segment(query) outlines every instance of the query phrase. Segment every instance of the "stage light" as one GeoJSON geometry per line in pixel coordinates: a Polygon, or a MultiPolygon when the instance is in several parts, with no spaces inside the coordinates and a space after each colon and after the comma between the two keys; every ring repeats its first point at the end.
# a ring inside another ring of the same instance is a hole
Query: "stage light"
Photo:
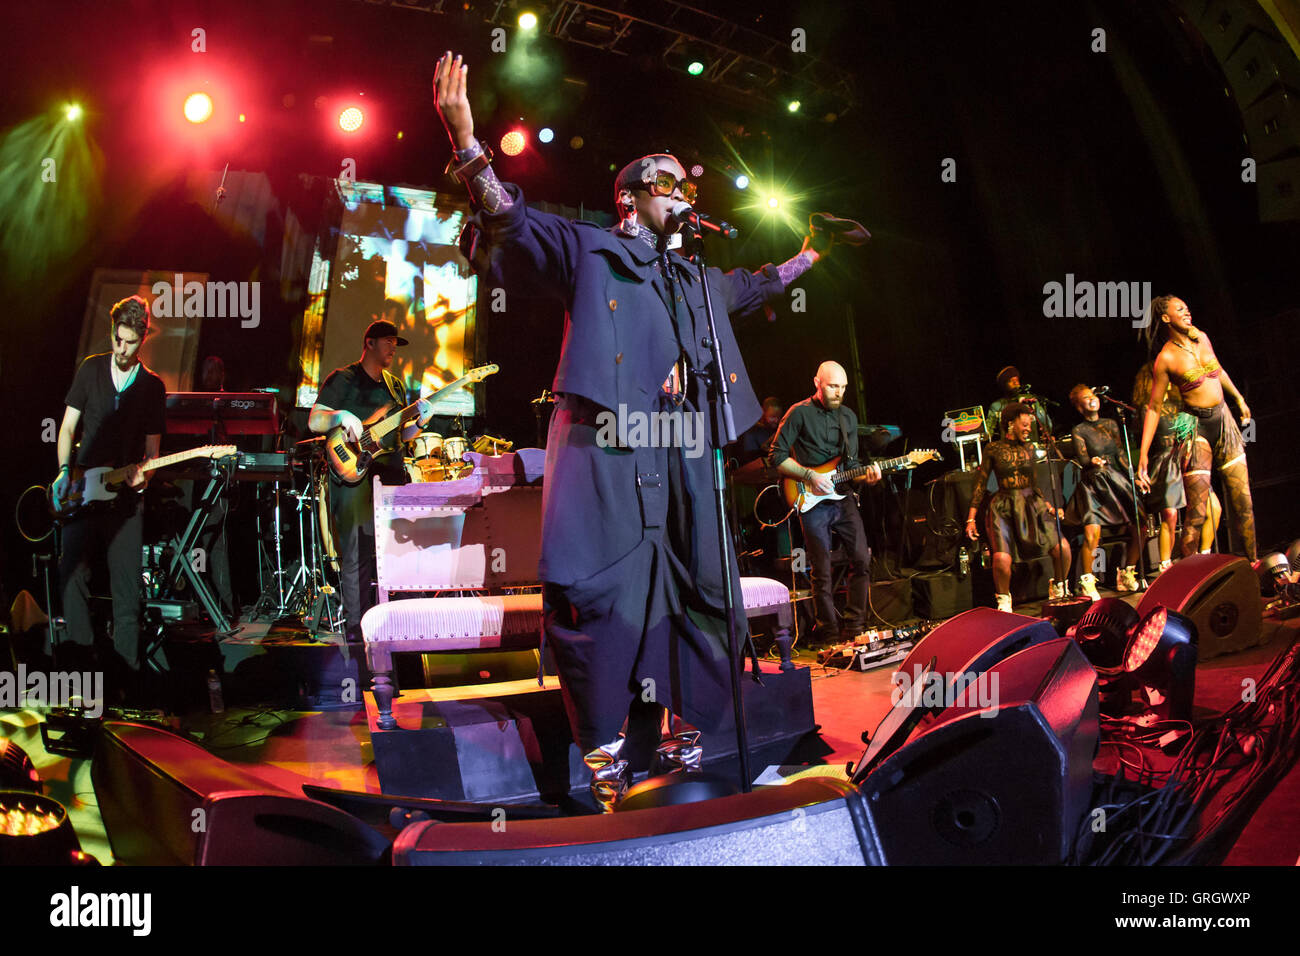
{"type": "Polygon", "coordinates": [[[688,66],[686,71],[693,76],[697,76],[703,73],[705,67],[703,63],[697,60],[693,60],[688,66]]]}
{"type": "Polygon", "coordinates": [[[734,182],[737,189],[746,189],[750,183],[749,176],[742,174],[736,176],[734,182]]]}
{"type": "Polygon", "coordinates": [[[500,142],[500,147],[503,154],[509,156],[516,156],[523,152],[527,144],[527,139],[525,134],[520,130],[511,130],[503,136],[500,142]]]}
{"type": "Polygon", "coordinates": [[[71,103],[65,109],[65,113],[66,119],[70,122],[75,122],[81,118],[83,114],[82,108],[79,104],[71,103]]]}
{"type": "Polygon", "coordinates": [[[206,122],[213,114],[213,103],[211,98],[207,93],[197,92],[189,95],[184,102],[184,115],[189,122],[196,124],[206,122]]]}
{"type": "Polygon", "coordinates": [[[350,106],[340,112],[338,118],[338,124],[341,130],[345,132],[352,133],[360,129],[364,122],[365,117],[363,111],[358,107],[354,106],[350,106]]]}
{"type": "Polygon", "coordinates": [[[555,133],[550,127],[543,127],[538,134],[539,141],[543,143],[549,143],[553,141],[555,133]]]}
{"type": "Polygon", "coordinates": [[[237,120],[241,123],[246,123],[246,114],[240,113],[237,120]]]}
{"type": "Polygon", "coordinates": [[[400,140],[404,138],[404,131],[399,130],[396,135],[396,139],[400,140]]]}
{"type": "Polygon", "coordinates": [[[576,135],[570,139],[569,144],[572,149],[577,150],[583,148],[585,141],[582,136],[576,135]]]}
{"type": "Polygon", "coordinates": [[[1106,598],[1091,603],[1087,611],[1067,633],[1078,645],[1103,678],[1117,676],[1123,663],[1130,632],[1138,625],[1140,619],[1132,606],[1118,598],[1106,598]]]}
{"type": "Polygon", "coordinates": [[[21,790],[39,794],[42,788],[39,776],[31,759],[21,747],[8,738],[0,738],[0,790],[10,791],[21,790]]]}
{"type": "Polygon", "coordinates": [[[766,203],[767,207],[774,210],[780,207],[780,201],[778,197],[774,195],[767,197],[766,203]]]}
{"type": "Polygon", "coordinates": [[[530,31],[536,29],[538,22],[537,16],[531,12],[523,12],[518,19],[518,24],[521,29],[530,31]]]}
{"type": "Polygon", "coordinates": [[[704,167],[697,163],[690,168],[690,174],[692,177],[697,179],[703,176],[704,172],[704,167]]]}
{"type": "Polygon", "coordinates": [[[787,105],[788,111],[792,113],[796,112],[800,109],[801,103],[799,100],[791,100],[787,105]]]}
{"type": "Polygon", "coordinates": [[[1197,628],[1192,620],[1163,606],[1153,611],[1133,629],[1124,657],[1123,669],[1141,688],[1150,707],[1160,719],[1191,720],[1197,653],[1197,628]]]}

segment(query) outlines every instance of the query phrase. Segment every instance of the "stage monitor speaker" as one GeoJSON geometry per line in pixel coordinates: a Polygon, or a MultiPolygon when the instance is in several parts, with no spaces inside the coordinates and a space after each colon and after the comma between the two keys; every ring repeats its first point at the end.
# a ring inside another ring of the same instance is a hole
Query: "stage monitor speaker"
{"type": "Polygon", "coordinates": [[[973,602],[973,583],[971,574],[961,575],[953,571],[939,571],[930,573],[918,573],[910,579],[912,588],[913,604],[917,615],[928,620],[943,620],[970,609],[973,602]]]}
{"type": "Polygon", "coordinates": [[[1004,658],[1028,647],[1058,639],[1059,635],[1048,621],[981,607],[964,612],[941,625],[915,645],[896,672],[896,690],[905,689],[870,737],[868,745],[854,771],[854,782],[859,783],[883,760],[900,747],[917,729],[931,724],[951,695],[949,688],[971,680],[1004,658]],[[938,702],[924,689],[932,682],[920,678],[925,672],[943,676],[937,690],[938,702]]]}
{"type": "Polygon", "coordinates": [[[1263,639],[1262,621],[1263,607],[1258,578],[1250,563],[1236,555],[1202,554],[1187,557],[1177,562],[1159,576],[1146,592],[1137,609],[1142,618],[1159,607],[1166,607],[1190,618],[1196,625],[1199,638],[1198,655],[1201,660],[1260,644],[1263,639]]]}
{"type": "Polygon", "coordinates": [[[209,863],[278,864],[374,863],[388,846],[376,832],[343,811],[290,794],[269,792],[266,781],[208,752],[184,737],[148,725],[106,721],[102,726],[90,771],[99,808],[116,862],[131,865],[189,865],[204,859],[209,863]]]}
{"type": "Polygon", "coordinates": [[[870,818],[861,794],[850,784],[829,777],[804,779],[788,784],[695,803],[601,815],[550,820],[509,820],[504,829],[495,822],[455,823],[418,822],[405,827],[393,845],[393,865],[856,865],[880,865],[879,836],[870,830],[870,818]]]}
{"type": "Polygon", "coordinates": [[[995,703],[980,707],[970,687],[966,700],[946,709],[929,728],[884,760],[860,784],[872,817],[870,831],[878,834],[885,861],[892,865],[1055,865],[1067,862],[1092,798],[1092,765],[1099,739],[1097,674],[1072,639],[1059,638],[1026,648],[989,667],[980,677],[995,703]]]}
{"type": "Polygon", "coordinates": [[[941,673],[979,673],[998,661],[1024,648],[1055,639],[1058,635],[1049,623],[1042,619],[981,607],[969,610],[952,618],[936,628],[914,646],[898,670],[911,674],[915,665],[925,665],[933,656],[935,660],[934,671],[941,673]]]}
{"type": "Polygon", "coordinates": [[[390,844],[379,832],[338,808],[287,793],[261,790],[212,793],[203,802],[204,827],[198,836],[194,861],[197,865],[280,866],[388,865],[390,844]]]}

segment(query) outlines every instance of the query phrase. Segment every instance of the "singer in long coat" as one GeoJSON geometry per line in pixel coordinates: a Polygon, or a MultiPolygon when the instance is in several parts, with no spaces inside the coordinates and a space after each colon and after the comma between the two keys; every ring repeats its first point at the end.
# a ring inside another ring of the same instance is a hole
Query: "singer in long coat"
{"type": "MultiPolygon", "coordinates": [[[[707,732],[717,727],[730,706],[719,526],[713,503],[711,446],[723,435],[720,417],[710,413],[705,377],[713,367],[698,269],[677,253],[657,248],[652,234],[635,236],[528,208],[517,185],[505,183],[512,202],[497,214],[475,209],[461,246],[483,281],[513,293],[551,296],[566,305],[564,342],[552,388],[557,400],[548,435],[540,576],[544,585],[545,639],[554,654],[575,738],[585,752],[614,739],[635,701],[653,699],[707,732]],[[602,447],[600,413],[647,415],[664,410],[700,415],[710,439],[700,455],[682,447],[602,447]],[[686,365],[684,394],[675,399],[665,394],[664,382],[680,357],[686,365]]],[[[759,420],[761,408],[748,379],[729,317],[753,311],[785,291],[776,266],[767,265],[757,272],[708,270],[708,279],[737,433],[759,420]]],[[[740,636],[746,634],[734,549],[729,552],[740,636]]]]}

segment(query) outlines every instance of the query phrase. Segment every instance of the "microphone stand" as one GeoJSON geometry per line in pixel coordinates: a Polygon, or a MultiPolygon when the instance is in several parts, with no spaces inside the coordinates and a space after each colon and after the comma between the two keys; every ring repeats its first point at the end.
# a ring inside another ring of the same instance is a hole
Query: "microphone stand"
{"type": "Polygon", "coordinates": [[[728,656],[741,788],[746,794],[752,790],[747,730],[740,681],[741,664],[736,623],[737,596],[732,589],[732,568],[726,499],[723,448],[738,439],[729,392],[729,377],[724,366],[707,277],[702,237],[698,230],[690,229],[685,236],[695,257],[703,293],[709,340],[714,365],[713,386],[709,391],[711,403],[721,414],[724,432],[713,446],[713,475],[715,512],[719,536],[723,590],[723,606],[727,624],[728,656]]]}
{"type": "MultiPolygon", "coordinates": [[[[1061,528],[1061,511],[1064,507],[1063,487],[1059,496],[1062,503],[1058,506],[1056,499],[1058,495],[1056,484],[1056,475],[1050,452],[1047,459],[1052,496],[1051,504],[1058,537],[1057,554],[1053,561],[1060,577],[1058,579],[1064,589],[1068,583],[1068,566],[1061,570],[1064,557],[1063,546],[1064,541],[1061,528]]],[[[1064,458],[1059,451],[1055,437],[1048,433],[1046,437],[1046,442],[1064,467],[1064,458]]]]}
{"type": "Polygon", "coordinates": [[[1119,412],[1121,431],[1123,436],[1128,473],[1132,490],[1134,509],[1133,519],[1135,528],[1141,536],[1142,544],[1138,554],[1140,582],[1144,587],[1147,579],[1146,552],[1146,538],[1142,531],[1141,508],[1133,465],[1127,413],[1133,413],[1136,417],[1137,410],[1133,406],[1104,394],[1101,399],[1115,406],[1119,412]]]}

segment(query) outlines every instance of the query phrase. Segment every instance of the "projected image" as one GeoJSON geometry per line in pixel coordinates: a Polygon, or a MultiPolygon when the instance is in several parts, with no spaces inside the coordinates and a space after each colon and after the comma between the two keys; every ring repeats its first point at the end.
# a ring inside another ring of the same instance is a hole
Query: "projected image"
{"type": "MultiPolygon", "coordinates": [[[[311,406],[322,382],[331,370],[358,361],[364,330],[375,319],[391,320],[411,345],[401,348],[391,372],[403,380],[410,394],[430,395],[473,368],[477,281],[455,245],[463,225],[464,206],[427,191],[358,183],[338,182],[344,206],[335,255],[328,267],[317,255],[304,325],[301,384],[298,390],[298,406],[311,406]]],[[[470,416],[481,412],[483,384],[452,391],[435,402],[435,414],[470,416]]]]}

